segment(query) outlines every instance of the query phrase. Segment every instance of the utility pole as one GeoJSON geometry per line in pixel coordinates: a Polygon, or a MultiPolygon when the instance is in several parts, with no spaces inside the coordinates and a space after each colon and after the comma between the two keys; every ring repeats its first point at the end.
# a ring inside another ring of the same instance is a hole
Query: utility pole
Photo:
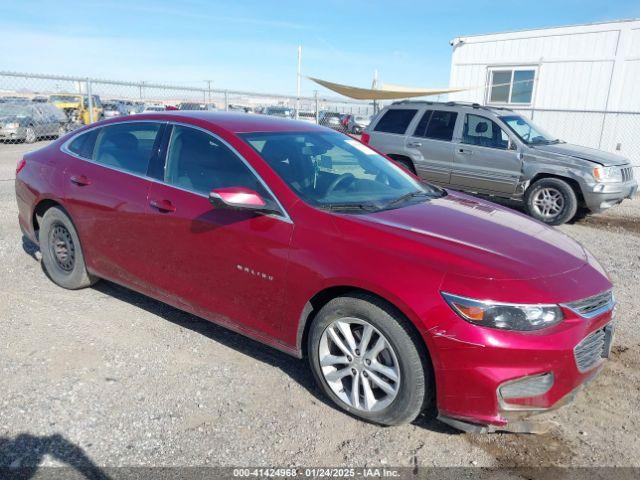
{"type": "MultiPolygon", "coordinates": [[[[378,86],[378,73],[377,69],[375,69],[372,84],[372,90],[376,90],[378,86]]],[[[375,98],[373,101],[373,105],[374,115],[378,114],[377,113],[378,106],[377,101],[375,98]]]]}
{"type": "Polygon", "coordinates": [[[297,66],[297,91],[296,89],[297,95],[296,100],[295,117],[296,121],[299,117],[300,102],[301,88],[301,65],[302,47],[298,45],[297,66]]]}

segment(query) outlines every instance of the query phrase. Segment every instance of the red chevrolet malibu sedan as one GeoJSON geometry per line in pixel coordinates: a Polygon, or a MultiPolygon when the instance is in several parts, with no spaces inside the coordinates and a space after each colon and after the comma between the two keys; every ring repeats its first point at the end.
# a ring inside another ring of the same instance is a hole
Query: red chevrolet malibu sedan
{"type": "Polygon", "coordinates": [[[45,269],[55,283],[70,290],[89,286],[102,277],[234,330],[299,358],[306,357],[321,389],[342,409],[365,420],[390,425],[411,421],[423,410],[435,405],[440,419],[462,430],[526,430],[522,417],[566,403],[600,369],[611,348],[613,300],[609,278],[593,256],[577,243],[550,227],[507,209],[468,196],[429,185],[349,136],[304,122],[237,114],[202,112],[162,112],[100,122],[66,136],[23,158],[17,167],[16,190],[20,224],[26,236],[39,244],[45,269]]]}

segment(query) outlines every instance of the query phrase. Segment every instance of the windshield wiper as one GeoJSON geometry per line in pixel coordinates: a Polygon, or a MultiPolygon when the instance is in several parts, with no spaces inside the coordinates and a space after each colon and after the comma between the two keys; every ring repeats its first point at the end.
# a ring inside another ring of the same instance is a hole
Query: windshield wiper
{"type": "Polygon", "coordinates": [[[320,206],[323,208],[333,211],[341,211],[356,210],[369,211],[371,212],[379,210],[379,207],[372,203],[330,203],[320,206]]]}
{"type": "Polygon", "coordinates": [[[427,197],[432,197],[436,196],[423,191],[414,191],[401,196],[393,200],[384,205],[385,209],[394,207],[403,203],[413,198],[422,197],[422,196],[427,197]]]}

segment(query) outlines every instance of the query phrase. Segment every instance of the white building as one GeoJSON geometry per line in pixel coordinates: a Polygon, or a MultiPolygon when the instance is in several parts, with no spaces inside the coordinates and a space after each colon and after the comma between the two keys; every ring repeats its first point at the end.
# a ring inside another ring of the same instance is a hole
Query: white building
{"type": "Polygon", "coordinates": [[[463,37],[457,37],[450,42],[453,47],[450,86],[470,89],[449,96],[450,100],[467,101],[490,105],[506,106],[525,114],[550,133],[568,142],[615,152],[632,159],[638,177],[640,162],[640,19],[463,37]]]}

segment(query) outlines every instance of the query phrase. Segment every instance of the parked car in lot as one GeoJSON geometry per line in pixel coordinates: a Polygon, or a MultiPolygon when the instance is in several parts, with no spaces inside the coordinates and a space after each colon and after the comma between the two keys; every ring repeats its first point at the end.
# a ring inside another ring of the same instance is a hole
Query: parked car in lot
{"type": "Polygon", "coordinates": [[[364,130],[370,123],[370,118],[366,116],[359,115],[349,114],[346,120],[346,126],[347,132],[355,134],[361,134],[364,130]]]}
{"type": "Polygon", "coordinates": [[[316,122],[316,116],[315,112],[309,111],[299,111],[298,114],[298,120],[315,124],[316,122]]]}
{"type": "Polygon", "coordinates": [[[328,127],[337,131],[344,132],[346,131],[346,125],[342,121],[343,114],[337,112],[321,111],[319,114],[319,124],[328,127]]]}
{"type": "Polygon", "coordinates": [[[368,421],[389,425],[412,421],[425,408],[436,407],[441,420],[463,430],[530,430],[532,423],[520,420],[524,414],[541,412],[566,402],[600,370],[611,349],[613,300],[610,280],[595,258],[576,242],[556,230],[506,208],[424,182],[352,137],[309,123],[240,114],[177,111],[108,120],[80,130],[23,157],[17,167],[15,184],[20,226],[27,237],[40,245],[43,265],[51,279],[63,288],[78,289],[105,278],[227,327],[300,358],[305,356],[322,391],[345,411],[368,421]]]}
{"type": "Polygon", "coordinates": [[[485,107],[475,104],[444,103],[405,101],[389,105],[366,129],[362,140],[392,158],[428,181],[467,192],[497,196],[524,202],[530,215],[553,226],[572,220],[579,208],[596,213],[611,207],[634,195],[637,190],[637,185],[630,162],[622,157],[594,149],[568,144],[548,134],[521,115],[508,109],[485,107]]]}
{"type": "Polygon", "coordinates": [[[0,141],[23,141],[27,143],[32,143],[41,138],[52,138],[57,137],[66,133],[66,119],[61,119],[58,113],[52,110],[53,106],[45,106],[45,104],[13,103],[0,103],[0,141]]]}
{"type": "Polygon", "coordinates": [[[264,109],[263,114],[271,116],[286,118],[293,118],[295,113],[294,109],[289,107],[275,106],[269,106],[264,109]]]}
{"type": "Polygon", "coordinates": [[[106,118],[111,118],[121,116],[125,116],[129,114],[129,111],[123,103],[115,101],[108,102],[103,102],[103,116],[106,118]]]}
{"type": "MultiPolygon", "coordinates": [[[[89,105],[89,96],[80,94],[54,94],[49,96],[49,102],[65,112],[70,122],[85,125],[91,124],[91,117],[89,105]]],[[[93,122],[103,119],[103,110],[101,101],[99,95],[92,95],[93,122]]]]}

